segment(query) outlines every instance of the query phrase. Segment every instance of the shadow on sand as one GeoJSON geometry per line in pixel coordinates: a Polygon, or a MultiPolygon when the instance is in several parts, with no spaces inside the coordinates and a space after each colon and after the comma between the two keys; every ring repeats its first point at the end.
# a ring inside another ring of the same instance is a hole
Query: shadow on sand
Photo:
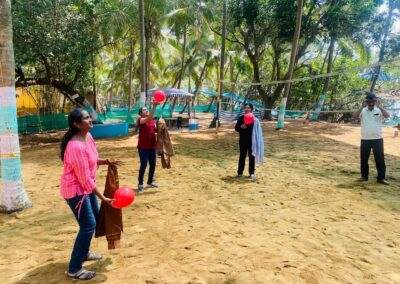
{"type": "MultiPolygon", "coordinates": [[[[76,282],[79,280],[72,280],[68,278],[66,273],[68,265],[68,262],[53,262],[36,268],[30,271],[20,280],[16,282],[16,284],[47,283],[67,283],[76,282]]],[[[89,270],[95,270],[97,273],[95,278],[89,281],[91,283],[103,283],[107,281],[107,276],[103,273],[107,271],[106,267],[112,263],[111,258],[106,258],[106,259],[89,264],[91,265],[84,266],[89,270]]]]}

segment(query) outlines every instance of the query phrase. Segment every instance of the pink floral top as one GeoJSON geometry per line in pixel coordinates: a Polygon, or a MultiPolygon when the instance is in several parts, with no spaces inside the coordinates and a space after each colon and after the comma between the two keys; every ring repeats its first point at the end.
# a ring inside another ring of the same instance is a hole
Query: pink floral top
{"type": "Polygon", "coordinates": [[[91,194],[96,186],[96,176],[97,164],[99,156],[96,147],[93,137],[88,132],[86,142],[75,140],[70,140],[67,145],[64,156],[64,164],[63,173],[61,177],[61,186],[60,190],[61,196],[65,199],[69,199],[78,195],[91,194]]]}

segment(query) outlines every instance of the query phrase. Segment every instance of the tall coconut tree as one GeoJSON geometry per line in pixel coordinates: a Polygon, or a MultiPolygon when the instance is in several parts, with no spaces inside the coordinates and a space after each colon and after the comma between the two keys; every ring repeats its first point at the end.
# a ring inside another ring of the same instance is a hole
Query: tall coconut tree
{"type": "Polygon", "coordinates": [[[31,206],[31,203],[24,189],[22,179],[19,142],[18,135],[18,129],[16,107],[15,78],[15,67],[12,37],[11,5],[10,0],[0,0],[0,99],[0,153],[1,175],[1,181],[2,187],[0,203],[1,210],[8,213],[21,210],[31,206]]]}

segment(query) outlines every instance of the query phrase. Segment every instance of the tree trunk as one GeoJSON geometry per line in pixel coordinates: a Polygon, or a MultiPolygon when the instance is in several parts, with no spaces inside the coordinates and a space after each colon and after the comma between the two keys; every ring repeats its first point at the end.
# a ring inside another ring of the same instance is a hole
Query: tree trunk
{"type": "Polygon", "coordinates": [[[31,203],[23,187],[20,154],[17,118],[15,84],[15,71],[14,54],[12,38],[12,26],[11,5],[10,0],[0,0],[0,94],[0,155],[1,179],[2,187],[0,203],[0,210],[9,213],[22,210],[31,206],[31,203]]]}
{"type": "MultiPolygon", "coordinates": [[[[395,6],[394,1],[390,0],[389,3],[389,13],[385,24],[384,33],[379,54],[379,63],[382,63],[384,59],[387,42],[387,38],[391,29],[392,25],[393,11],[394,13],[395,6]]],[[[381,67],[379,64],[375,69],[372,78],[371,83],[370,92],[374,92],[375,87],[380,73],[381,67]]]]}
{"type": "Polygon", "coordinates": [[[329,51],[330,51],[328,47],[328,50],[326,54],[325,55],[323,63],[320,70],[320,73],[322,73],[325,67],[326,62],[328,59],[329,55],[329,51]]]}
{"type": "Polygon", "coordinates": [[[222,96],[224,92],[224,80],[225,52],[225,48],[226,28],[226,0],[223,0],[222,9],[222,33],[221,54],[221,60],[219,70],[219,94],[217,102],[217,129],[219,125],[219,113],[221,110],[221,104],[222,96]]]}
{"type": "MultiPolygon", "coordinates": [[[[150,87],[150,79],[151,81],[150,75],[151,57],[151,34],[146,36],[146,57],[145,61],[146,67],[146,92],[150,87]]],[[[149,26],[148,30],[150,34],[151,32],[151,28],[149,26]]]]}
{"type": "MultiPolygon", "coordinates": [[[[296,58],[297,54],[298,45],[300,34],[302,19],[303,4],[303,0],[297,0],[297,5],[296,24],[295,31],[292,44],[291,56],[289,65],[288,76],[287,80],[291,80],[293,76],[293,72],[296,58]]],[[[283,96],[279,113],[277,124],[277,129],[282,129],[284,126],[284,120],[286,105],[287,100],[290,92],[291,82],[287,82],[285,85],[285,92],[283,96]]]]}
{"type": "MultiPolygon", "coordinates": [[[[203,65],[199,79],[196,83],[195,88],[193,95],[195,95],[191,98],[190,102],[191,104],[191,108],[194,112],[194,108],[195,100],[198,94],[200,88],[204,79],[205,71],[206,73],[207,65],[209,60],[209,56],[207,55],[204,65],[203,65]]],[[[189,111],[189,115],[190,117],[190,113],[189,111]]]]}
{"type": "MultiPolygon", "coordinates": [[[[112,107],[112,103],[114,96],[114,92],[115,74],[115,61],[112,65],[111,82],[108,98],[108,102],[107,104],[110,111],[112,107]]],[[[115,53],[114,54],[115,56],[115,53]]]]}
{"type": "Polygon", "coordinates": [[[229,69],[230,75],[230,79],[231,83],[229,87],[230,87],[230,92],[235,93],[236,89],[236,85],[232,83],[236,82],[235,81],[234,68],[233,59],[232,57],[234,56],[230,56],[229,69]]]}
{"type": "MultiPolygon", "coordinates": [[[[294,66],[297,65],[298,62],[305,52],[308,46],[312,43],[315,38],[315,35],[311,37],[306,39],[306,42],[299,48],[294,60],[294,66]]],[[[282,84],[277,84],[277,85],[272,95],[272,98],[269,100],[275,102],[281,95],[281,94],[285,87],[285,84],[281,83],[282,84]]],[[[288,70],[283,78],[285,79],[283,80],[288,80],[289,76],[289,70],[288,70]]],[[[282,77],[278,75],[277,77],[280,78],[282,77]]],[[[278,66],[280,67],[279,62],[278,61],[278,66]]],[[[279,70],[280,72],[280,68],[277,71],[279,70]]]]}
{"type": "MultiPolygon", "coordinates": [[[[186,108],[188,108],[188,114],[190,117],[190,107],[191,107],[190,103],[190,99],[186,98],[185,100],[185,104],[183,108],[179,113],[182,114],[186,111],[186,108]]],[[[188,93],[192,92],[191,91],[191,77],[189,73],[188,80],[188,93]]],[[[190,71],[189,72],[190,74],[190,71]]]]}
{"type": "Polygon", "coordinates": [[[197,96],[200,89],[204,80],[205,72],[206,74],[207,67],[209,60],[209,56],[207,56],[201,72],[199,79],[199,81],[197,82],[194,94],[195,97],[194,98],[197,96]]]}
{"type": "Polygon", "coordinates": [[[140,35],[140,39],[141,69],[140,74],[141,90],[139,102],[140,106],[144,106],[146,99],[146,81],[147,83],[146,76],[146,49],[145,36],[144,15],[144,0],[139,0],[139,15],[140,35]]]}
{"type": "Polygon", "coordinates": [[[129,66],[128,93],[128,111],[132,110],[131,109],[132,93],[132,87],[133,71],[134,53],[134,44],[135,44],[133,39],[131,39],[130,46],[130,51],[129,66]]]}
{"type": "MultiPolygon", "coordinates": [[[[97,91],[96,84],[95,67],[95,57],[93,53],[92,56],[92,83],[93,101],[93,107],[96,112],[97,110],[97,91]]],[[[64,98],[65,100],[65,95],[64,98]]]]}
{"type": "Polygon", "coordinates": [[[261,98],[266,102],[268,102],[268,108],[271,104],[271,97],[267,95],[266,89],[259,83],[261,83],[260,74],[259,61],[259,57],[253,54],[248,51],[247,53],[253,68],[253,83],[256,83],[255,87],[261,98]]]}
{"type": "MultiPolygon", "coordinates": [[[[318,120],[321,111],[323,107],[327,92],[328,92],[329,84],[331,77],[326,77],[325,79],[323,88],[322,93],[317,104],[315,111],[311,116],[311,120],[315,121],[318,120]]],[[[331,36],[330,43],[328,51],[328,55],[327,72],[328,74],[332,72],[333,62],[333,57],[335,46],[336,41],[335,37],[331,36]]]]}
{"type": "Polygon", "coordinates": [[[219,118],[221,107],[221,102],[224,89],[223,81],[224,79],[224,75],[225,55],[225,51],[226,29],[227,15],[226,6],[226,0],[223,0],[223,8],[222,29],[222,36],[221,53],[219,75],[219,94],[217,98],[217,112],[215,120],[215,125],[218,130],[220,123],[219,118]]]}
{"type": "Polygon", "coordinates": [[[62,104],[61,113],[64,113],[65,111],[66,97],[67,96],[63,96],[63,100],[62,104]]]}
{"type": "Polygon", "coordinates": [[[182,51],[181,66],[181,70],[180,70],[178,82],[177,87],[179,90],[181,87],[181,85],[182,79],[184,75],[186,67],[185,61],[186,49],[187,35],[186,26],[184,29],[183,40],[182,51]]]}

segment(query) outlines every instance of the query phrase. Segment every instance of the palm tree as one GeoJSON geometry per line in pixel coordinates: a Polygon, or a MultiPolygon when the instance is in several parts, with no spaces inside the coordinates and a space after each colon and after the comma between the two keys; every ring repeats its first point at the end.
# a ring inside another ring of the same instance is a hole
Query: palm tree
{"type": "Polygon", "coordinates": [[[177,41],[170,40],[174,48],[180,52],[179,65],[175,78],[172,84],[172,86],[180,88],[186,74],[187,70],[192,63],[199,52],[202,44],[201,40],[205,35],[206,27],[204,23],[207,18],[204,13],[204,8],[202,4],[196,1],[181,0],[175,3],[174,9],[168,14],[163,17],[168,20],[168,24],[177,41]],[[191,50],[190,54],[187,53],[191,50]]]}
{"type": "Polygon", "coordinates": [[[31,203],[24,189],[22,179],[19,142],[18,135],[18,129],[16,109],[15,80],[15,67],[12,37],[11,5],[10,0],[0,0],[0,34],[0,157],[2,184],[2,188],[0,204],[1,210],[8,213],[18,211],[30,207],[31,203]]]}
{"type": "Polygon", "coordinates": [[[154,68],[153,64],[155,49],[157,49],[159,44],[162,37],[163,17],[167,12],[169,8],[168,1],[164,0],[145,0],[144,3],[144,15],[145,35],[145,55],[146,85],[146,89],[152,87],[154,84],[154,78],[156,74],[154,74],[154,68]]]}

